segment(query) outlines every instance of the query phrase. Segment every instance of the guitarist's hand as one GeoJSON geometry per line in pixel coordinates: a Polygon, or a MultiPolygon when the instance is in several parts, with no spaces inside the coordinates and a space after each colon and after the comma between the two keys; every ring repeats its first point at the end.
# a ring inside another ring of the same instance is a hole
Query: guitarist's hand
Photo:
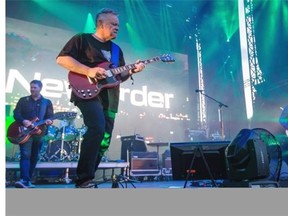
{"type": "MultiPolygon", "coordinates": [[[[132,73],[137,73],[142,71],[145,67],[145,65],[142,61],[141,63],[141,60],[137,60],[135,66],[135,67],[132,71],[131,69],[131,74],[130,75],[134,74],[132,73]]],[[[129,72],[130,74],[130,71],[129,72]]]]}
{"type": "Polygon", "coordinates": [[[28,128],[28,127],[32,125],[32,122],[29,120],[23,120],[22,125],[23,123],[24,127],[28,128]]]}
{"type": "Polygon", "coordinates": [[[87,76],[92,77],[90,78],[102,79],[106,78],[106,70],[100,67],[95,67],[93,68],[89,68],[88,71],[87,76]]]}
{"type": "Polygon", "coordinates": [[[48,118],[45,122],[46,125],[52,125],[53,123],[53,121],[49,119],[48,118]]]}

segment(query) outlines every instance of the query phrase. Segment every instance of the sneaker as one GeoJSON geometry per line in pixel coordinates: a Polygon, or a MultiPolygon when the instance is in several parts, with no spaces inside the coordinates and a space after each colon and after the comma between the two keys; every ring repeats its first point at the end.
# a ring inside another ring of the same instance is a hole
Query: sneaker
{"type": "Polygon", "coordinates": [[[33,184],[29,181],[28,182],[28,188],[35,188],[35,185],[33,184]]]}
{"type": "Polygon", "coordinates": [[[16,188],[35,188],[35,184],[34,186],[30,181],[25,181],[21,179],[21,180],[16,182],[15,185],[16,188]]]}
{"type": "Polygon", "coordinates": [[[95,188],[95,182],[91,180],[89,180],[79,185],[74,186],[77,188],[95,188]]]}

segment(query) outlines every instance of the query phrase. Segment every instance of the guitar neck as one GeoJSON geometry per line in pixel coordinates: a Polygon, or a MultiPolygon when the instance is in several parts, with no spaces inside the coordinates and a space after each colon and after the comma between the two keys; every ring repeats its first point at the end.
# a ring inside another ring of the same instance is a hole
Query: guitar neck
{"type": "Polygon", "coordinates": [[[39,122],[34,122],[33,125],[33,127],[36,127],[40,125],[45,124],[46,120],[50,119],[51,120],[62,118],[75,118],[77,113],[75,112],[60,112],[53,115],[53,116],[47,119],[38,121],[39,122]]]}
{"type": "MultiPolygon", "coordinates": [[[[126,71],[131,70],[136,68],[136,63],[132,64],[131,64],[115,68],[111,69],[110,69],[114,74],[115,75],[119,74],[126,71]]],[[[141,61],[142,63],[147,64],[148,64],[160,61],[162,59],[158,56],[147,60],[141,61]]]]}
{"type": "MultiPolygon", "coordinates": [[[[43,119],[45,120],[41,120],[37,122],[33,123],[33,127],[35,127],[45,124],[46,120],[49,120],[47,119],[43,119]]],[[[53,120],[57,118],[58,117],[60,116],[55,117],[57,116],[54,116],[48,119],[53,120]]]]}

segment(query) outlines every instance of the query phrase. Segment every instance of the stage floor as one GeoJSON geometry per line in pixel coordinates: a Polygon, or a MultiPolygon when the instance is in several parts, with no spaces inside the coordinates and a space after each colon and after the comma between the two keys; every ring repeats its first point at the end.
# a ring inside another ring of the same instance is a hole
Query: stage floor
{"type": "MultiPolygon", "coordinates": [[[[174,181],[170,180],[168,181],[155,181],[147,182],[133,183],[136,189],[140,188],[141,189],[145,188],[149,188],[158,189],[156,188],[163,189],[174,189],[172,188],[179,189],[183,189],[184,183],[186,181],[174,181]]],[[[64,188],[71,189],[75,189],[76,191],[75,185],[72,183],[67,184],[63,183],[56,183],[58,184],[52,183],[48,183],[50,184],[35,184],[36,188],[31,189],[31,190],[40,189],[53,189],[57,188],[66,189],[64,188]]],[[[131,183],[124,184],[126,183],[122,183],[123,187],[119,184],[119,188],[112,188],[112,182],[104,182],[106,183],[102,183],[98,184],[98,188],[94,188],[97,190],[98,189],[135,189],[131,183]],[[127,188],[126,187],[127,184],[127,188]]],[[[5,188],[7,189],[18,189],[13,186],[15,185],[10,185],[5,188]]],[[[186,188],[192,188],[190,186],[186,188]]],[[[92,189],[89,190],[93,190],[93,187],[92,189]]]]}

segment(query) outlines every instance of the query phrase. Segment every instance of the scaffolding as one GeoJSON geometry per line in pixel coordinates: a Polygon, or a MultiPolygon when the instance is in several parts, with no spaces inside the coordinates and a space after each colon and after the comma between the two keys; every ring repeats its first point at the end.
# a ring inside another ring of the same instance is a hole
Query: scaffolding
{"type": "Polygon", "coordinates": [[[250,82],[252,90],[252,99],[254,104],[256,97],[257,90],[256,92],[256,86],[264,82],[265,82],[262,71],[261,70],[258,61],[256,45],[255,32],[254,26],[253,11],[253,0],[244,0],[245,23],[246,25],[247,47],[250,78],[250,82]]]}
{"type": "MultiPolygon", "coordinates": [[[[202,59],[200,33],[200,31],[196,24],[196,31],[195,35],[196,45],[197,56],[198,76],[198,85],[199,89],[205,91],[204,79],[203,74],[202,59]]],[[[203,94],[198,94],[198,99],[197,116],[198,124],[199,129],[204,129],[207,133],[207,111],[205,97],[203,94]]]]}

